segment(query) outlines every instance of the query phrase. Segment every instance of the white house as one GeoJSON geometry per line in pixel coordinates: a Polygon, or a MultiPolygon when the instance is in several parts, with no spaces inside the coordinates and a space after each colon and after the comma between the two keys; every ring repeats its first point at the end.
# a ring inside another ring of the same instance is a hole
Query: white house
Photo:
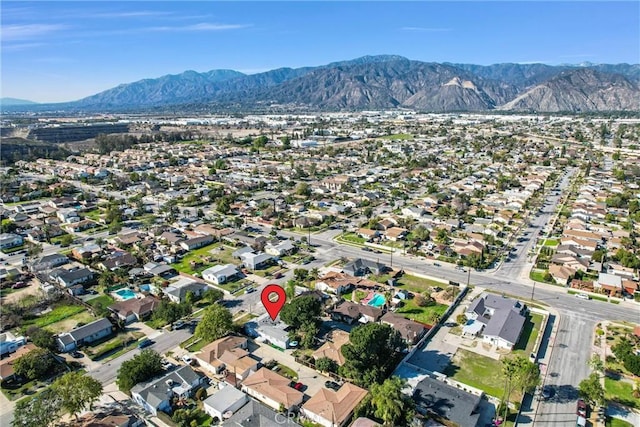
{"type": "Polygon", "coordinates": [[[246,394],[232,386],[227,385],[215,393],[212,394],[203,401],[203,408],[206,413],[212,417],[221,420],[228,418],[239,409],[248,402],[249,398],[246,394]]]}
{"type": "Polygon", "coordinates": [[[10,332],[7,332],[0,334],[0,355],[4,356],[6,354],[12,353],[16,351],[20,347],[26,344],[26,338],[23,336],[17,336],[17,337],[10,332]]]}
{"type": "Polygon", "coordinates": [[[236,267],[232,264],[227,264],[223,265],[217,265],[213,267],[207,269],[202,272],[202,276],[204,280],[209,281],[216,284],[221,284],[225,283],[230,279],[237,275],[239,272],[236,267]]]}

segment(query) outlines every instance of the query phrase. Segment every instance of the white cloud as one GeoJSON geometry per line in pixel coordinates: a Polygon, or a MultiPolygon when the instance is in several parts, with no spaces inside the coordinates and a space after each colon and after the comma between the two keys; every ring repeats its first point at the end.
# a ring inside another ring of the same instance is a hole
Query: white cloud
{"type": "Polygon", "coordinates": [[[242,29],[250,27],[250,25],[242,24],[230,24],[208,23],[199,23],[195,24],[182,26],[167,26],[151,27],[141,28],[141,31],[152,31],[175,32],[187,32],[210,31],[221,31],[242,29]]]}
{"type": "Polygon", "coordinates": [[[25,40],[37,38],[47,35],[53,32],[60,31],[69,27],[67,25],[55,24],[26,24],[22,25],[5,25],[1,26],[0,32],[2,40],[4,41],[25,40]]]}

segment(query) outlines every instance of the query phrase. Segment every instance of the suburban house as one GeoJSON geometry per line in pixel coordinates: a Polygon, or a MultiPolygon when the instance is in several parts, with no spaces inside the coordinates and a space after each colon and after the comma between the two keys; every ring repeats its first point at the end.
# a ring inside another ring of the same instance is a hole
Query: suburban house
{"type": "Polygon", "coordinates": [[[234,381],[243,380],[258,370],[259,360],[253,358],[247,350],[239,347],[234,348],[226,351],[219,357],[219,361],[223,363],[226,370],[229,374],[233,374],[235,377],[234,381]]]}
{"type": "Polygon", "coordinates": [[[354,260],[347,263],[343,268],[343,272],[349,274],[353,276],[364,276],[370,274],[378,275],[382,274],[387,271],[387,267],[383,264],[377,262],[359,258],[354,260]]]}
{"type": "Polygon", "coordinates": [[[214,374],[219,374],[225,369],[225,364],[218,359],[227,351],[237,348],[243,349],[247,349],[248,342],[246,338],[234,336],[226,336],[211,343],[202,348],[200,352],[196,356],[201,366],[214,374]]]}
{"type": "Polygon", "coordinates": [[[190,397],[194,390],[206,383],[206,376],[201,376],[192,370],[190,366],[184,365],[165,375],[150,382],[138,384],[132,388],[131,393],[133,400],[139,404],[148,412],[156,416],[159,410],[167,413],[171,413],[171,399],[174,397],[180,397],[185,398],[190,397]]]}
{"type": "Polygon", "coordinates": [[[225,283],[240,273],[233,264],[226,264],[224,265],[217,265],[213,267],[207,269],[202,272],[202,276],[204,280],[217,284],[223,284],[225,283]]]}
{"type": "Polygon", "coordinates": [[[285,349],[289,347],[290,338],[287,330],[288,326],[277,317],[276,320],[272,320],[267,313],[255,319],[251,320],[244,325],[245,331],[248,336],[256,338],[264,342],[269,343],[281,348],[285,349]]]}
{"type": "Polygon", "coordinates": [[[340,366],[345,363],[345,359],[341,351],[343,345],[349,342],[349,333],[338,329],[334,329],[328,334],[326,342],[312,354],[313,357],[316,361],[321,358],[325,357],[335,361],[340,366]]]}
{"type": "Polygon", "coordinates": [[[242,386],[242,391],[262,402],[274,409],[278,410],[281,405],[287,410],[302,403],[303,399],[303,393],[290,387],[291,380],[263,367],[243,381],[242,386]]]}
{"type": "Polygon", "coordinates": [[[86,283],[92,280],[94,276],[92,271],[87,268],[77,268],[70,270],[59,270],[54,273],[56,277],[57,282],[63,287],[68,288],[75,285],[80,284],[86,283]]]}
{"type": "Polygon", "coordinates": [[[622,277],[613,274],[605,273],[599,273],[598,279],[594,283],[594,289],[602,289],[606,291],[612,295],[620,294],[622,291],[622,277]]]}
{"type": "Polygon", "coordinates": [[[278,427],[286,424],[286,427],[302,427],[295,422],[293,418],[288,417],[287,414],[276,412],[270,408],[250,398],[248,403],[241,408],[229,418],[222,423],[222,427],[278,427]]]}
{"type": "Polygon", "coordinates": [[[344,383],[339,390],[335,391],[324,388],[321,389],[304,404],[301,409],[301,414],[305,417],[314,422],[326,427],[340,427],[345,426],[350,419],[356,406],[364,399],[368,391],[349,383],[344,383]]]}
{"type": "Polygon", "coordinates": [[[571,278],[576,274],[576,270],[570,267],[567,267],[563,265],[553,264],[549,264],[549,273],[552,277],[556,283],[561,285],[566,286],[571,278]]]}
{"type": "Polygon", "coordinates": [[[416,344],[424,335],[427,331],[426,327],[419,323],[405,318],[392,312],[387,312],[380,318],[381,322],[389,325],[400,333],[403,339],[410,345],[416,344]]]}
{"type": "Polygon", "coordinates": [[[15,372],[13,366],[16,360],[33,350],[37,348],[34,343],[29,343],[17,349],[15,353],[11,354],[10,356],[0,360],[0,381],[4,382],[13,379],[15,372]]]}
{"type": "Polygon", "coordinates": [[[330,271],[322,277],[317,280],[315,287],[316,289],[326,293],[330,293],[338,295],[346,293],[352,290],[359,280],[355,277],[344,273],[330,271]]]}
{"type": "Polygon", "coordinates": [[[96,341],[109,335],[112,333],[114,328],[111,322],[106,318],[102,318],[80,327],[75,328],[69,332],[59,334],[57,338],[58,346],[62,352],[72,351],[81,346],[96,341]]]}
{"type": "Polygon", "coordinates": [[[10,233],[2,233],[0,236],[0,249],[8,249],[19,246],[23,244],[23,240],[22,236],[16,234],[10,233]]]}
{"type": "Polygon", "coordinates": [[[23,336],[17,336],[17,337],[10,332],[5,332],[0,334],[0,356],[3,356],[7,354],[12,353],[18,350],[18,348],[26,344],[26,338],[23,336]]]}
{"type": "Polygon", "coordinates": [[[207,235],[203,235],[205,236],[196,237],[189,239],[181,241],[179,244],[183,249],[188,251],[196,249],[210,244],[214,242],[213,236],[207,235]]]}
{"type": "Polygon", "coordinates": [[[473,394],[456,387],[449,385],[442,381],[429,377],[427,377],[418,383],[414,391],[413,399],[416,403],[419,412],[425,412],[450,421],[460,427],[474,427],[478,426],[481,410],[480,406],[482,399],[482,395],[473,394]]]}
{"type": "Polygon", "coordinates": [[[288,240],[286,240],[279,242],[275,242],[271,241],[266,244],[264,248],[264,252],[268,254],[273,256],[280,257],[291,254],[295,251],[296,248],[292,241],[288,240]]]}
{"type": "Polygon", "coordinates": [[[119,268],[124,268],[136,266],[138,262],[136,258],[128,252],[124,251],[115,251],[104,260],[98,263],[98,267],[103,270],[113,271],[119,268]]]}
{"type": "Polygon", "coordinates": [[[159,305],[160,301],[156,298],[152,296],[147,296],[141,299],[133,298],[117,302],[108,307],[108,309],[117,315],[119,319],[125,322],[126,324],[137,321],[146,320],[159,305]]]}
{"type": "Polygon", "coordinates": [[[331,318],[334,320],[350,324],[357,322],[357,321],[361,323],[375,322],[379,320],[383,313],[382,309],[367,305],[359,304],[348,301],[344,301],[331,311],[331,318]]]}
{"type": "Polygon", "coordinates": [[[474,321],[463,326],[463,335],[472,336],[482,336],[484,341],[496,346],[499,348],[512,349],[519,339],[526,319],[523,314],[526,314],[527,307],[519,301],[511,298],[489,294],[482,294],[473,301],[464,314],[470,320],[474,321]]]}
{"type": "Polygon", "coordinates": [[[228,418],[246,404],[249,400],[248,396],[244,393],[236,388],[231,386],[226,386],[207,397],[203,402],[203,408],[206,413],[215,419],[222,420],[228,418]]]}
{"type": "Polygon", "coordinates": [[[272,256],[265,253],[260,253],[246,252],[241,255],[241,259],[244,266],[248,269],[253,271],[267,267],[271,262],[274,258],[272,256]]]}
{"type": "Polygon", "coordinates": [[[185,302],[188,292],[192,292],[197,297],[202,295],[209,287],[205,284],[189,278],[182,278],[182,279],[163,289],[163,293],[173,302],[178,303],[185,302]]]}
{"type": "Polygon", "coordinates": [[[360,228],[357,230],[357,234],[368,241],[372,240],[380,235],[379,231],[377,230],[373,230],[365,228],[360,228]]]}
{"type": "Polygon", "coordinates": [[[38,271],[49,270],[60,266],[65,264],[69,262],[69,259],[64,255],[58,253],[47,255],[42,257],[33,264],[30,268],[31,271],[38,271]]]}

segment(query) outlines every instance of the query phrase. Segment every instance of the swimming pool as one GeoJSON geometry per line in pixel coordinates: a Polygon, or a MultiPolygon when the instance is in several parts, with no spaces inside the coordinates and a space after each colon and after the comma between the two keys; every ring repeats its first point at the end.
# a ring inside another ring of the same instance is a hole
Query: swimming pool
{"type": "Polygon", "coordinates": [[[379,294],[375,294],[373,297],[367,304],[374,307],[380,307],[384,305],[385,303],[385,298],[383,295],[379,294]]]}
{"type": "Polygon", "coordinates": [[[132,291],[128,289],[121,289],[115,292],[118,296],[119,296],[124,300],[135,298],[136,296],[135,292],[132,291]]]}

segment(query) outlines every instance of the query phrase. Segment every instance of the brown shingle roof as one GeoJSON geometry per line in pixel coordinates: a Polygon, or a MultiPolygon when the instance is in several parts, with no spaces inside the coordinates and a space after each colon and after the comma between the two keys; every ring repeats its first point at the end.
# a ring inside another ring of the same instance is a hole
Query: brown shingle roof
{"type": "Polygon", "coordinates": [[[263,367],[243,381],[243,387],[251,389],[260,394],[276,402],[281,403],[288,409],[293,405],[297,404],[302,401],[303,393],[289,386],[290,380],[270,370],[263,367]]]}
{"type": "Polygon", "coordinates": [[[334,391],[323,388],[301,407],[303,410],[317,415],[331,422],[336,425],[340,425],[350,416],[354,409],[364,398],[369,393],[365,390],[349,383],[345,383],[338,391],[334,391]]]}

